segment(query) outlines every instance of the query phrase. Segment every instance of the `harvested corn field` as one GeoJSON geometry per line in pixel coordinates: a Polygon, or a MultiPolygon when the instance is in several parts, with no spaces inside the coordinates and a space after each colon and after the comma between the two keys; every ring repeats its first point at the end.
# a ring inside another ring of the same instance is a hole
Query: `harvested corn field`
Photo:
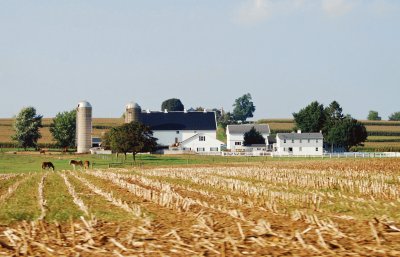
{"type": "Polygon", "coordinates": [[[110,169],[104,170],[47,172],[26,174],[0,174],[0,256],[76,256],[127,256],[273,256],[287,255],[308,256],[317,255],[340,256],[351,255],[400,256],[400,161],[396,159],[387,160],[337,161],[283,161],[279,163],[263,163],[226,167],[221,166],[135,169],[110,169]]]}

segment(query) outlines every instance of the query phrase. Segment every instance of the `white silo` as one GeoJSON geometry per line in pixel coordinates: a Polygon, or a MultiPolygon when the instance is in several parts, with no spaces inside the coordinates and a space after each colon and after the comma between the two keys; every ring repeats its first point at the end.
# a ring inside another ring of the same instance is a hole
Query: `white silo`
{"type": "Polygon", "coordinates": [[[76,121],[77,126],[76,131],[76,135],[77,153],[87,153],[89,152],[92,145],[91,132],[92,134],[92,107],[89,102],[85,101],[80,101],[77,108],[76,121]]]}
{"type": "Polygon", "coordinates": [[[138,104],[134,102],[131,102],[127,104],[125,110],[125,123],[129,123],[133,121],[139,121],[140,119],[141,108],[138,104]]]}

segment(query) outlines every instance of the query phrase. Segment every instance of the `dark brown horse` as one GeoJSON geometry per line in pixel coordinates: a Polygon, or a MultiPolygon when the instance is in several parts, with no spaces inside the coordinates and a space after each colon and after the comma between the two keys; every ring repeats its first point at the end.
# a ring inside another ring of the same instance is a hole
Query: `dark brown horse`
{"type": "Polygon", "coordinates": [[[79,160],[80,161],[74,160],[70,160],[69,164],[70,164],[71,166],[72,164],[74,171],[76,166],[80,166],[82,168],[83,166],[83,162],[79,160]]]}
{"type": "Polygon", "coordinates": [[[53,164],[51,163],[53,162],[42,162],[42,170],[46,169],[50,169],[51,168],[54,172],[55,168],[53,164]]]}

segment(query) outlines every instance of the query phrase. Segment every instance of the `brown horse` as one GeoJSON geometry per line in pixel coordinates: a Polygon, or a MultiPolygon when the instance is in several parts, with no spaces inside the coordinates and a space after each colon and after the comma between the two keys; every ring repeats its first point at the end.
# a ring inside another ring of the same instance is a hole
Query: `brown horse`
{"type": "Polygon", "coordinates": [[[90,162],[86,160],[84,162],[84,169],[89,169],[90,167],[90,162]]]}
{"type": "Polygon", "coordinates": [[[82,168],[83,166],[83,162],[79,160],[80,161],[74,160],[70,160],[69,164],[70,164],[71,166],[72,164],[74,171],[76,166],[80,166],[82,168]]]}
{"type": "Polygon", "coordinates": [[[53,162],[42,162],[42,170],[46,169],[50,169],[51,168],[54,172],[55,170],[55,168],[53,164],[51,163],[53,162]]]}

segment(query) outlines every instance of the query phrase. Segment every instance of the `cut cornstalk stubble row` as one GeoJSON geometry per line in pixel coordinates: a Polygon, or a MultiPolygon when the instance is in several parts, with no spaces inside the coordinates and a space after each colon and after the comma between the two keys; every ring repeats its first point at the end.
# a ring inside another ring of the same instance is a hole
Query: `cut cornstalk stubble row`
{"type": "Polygon", "coordinates": [[[0,202],[7,200],[18,188],[20,185],[30,177],[30,175],[28,176],[26,176],[22,179],[16,182],[8,188],[7,192],[4,194],[0,196],[0,202]]]}
{"type": "Polygon", "coordinates": [[[89,212],[87,207],[82,200],[83,199],[80,199],[71,183],[69,181],[66,175],[64,174],[60,174],[64,180],[65,184],[66,185],[69,192],[73,199],[73,201],[85,214],[85,215],[89,216],[89,212]]]}
{"type": "Polygon", "coordinates": [[[42,176],[42,177],[38,187],[38,202],[41,210],[41,214],[38,219],[41,220],[45,218],[47,210],[47,203],[44,196],[44,184],[47,174],[47,173],[42,176]]]}
{"type": "Polygon", "coordinates": [[[124,210],[129,213],[133,214],[136,217],[143,217],[143,213],[140,206],[138,205],[129,206],[126,202],[124,202],[120,199],[115,198],[112,194],[112,193],[102,191],[102,190],[91,183],[86,179],[76,175],[77,174],[71,173],[70,173],[72,176],[80,181],[92,191],[98,195],[102,196],[104,198],[109,202],[118,207],[124,210]]]}

